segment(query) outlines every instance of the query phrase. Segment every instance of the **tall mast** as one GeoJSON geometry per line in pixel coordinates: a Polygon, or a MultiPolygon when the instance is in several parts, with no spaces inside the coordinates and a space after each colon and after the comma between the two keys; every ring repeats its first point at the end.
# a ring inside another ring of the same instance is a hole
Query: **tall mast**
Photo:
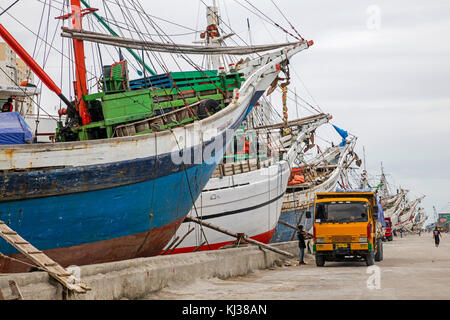
{"type": "MultiPolygon", "coordinates": [[[[220,19],[219,14],[219,10],[216,4],[215,0],[213,0],[212,6],[207,6],[206,10],[207,28],[205,32],[201,33],[200,38],[203,40],[197,41],[192,42],[204,44],[207,46],[219,47],[223,45],[224,40],[234,35],[234,33],[224,35],[220,35],[219,29],[220,19]]],[[[209,58],[210,62],[210,68],[217,70],[222,66],[220,59],[221,59],[221,55],[217,54],[210,54],[209,58]]],[[[230,65],[230,69],[232,69],[232,65],[230,65]]]]}
{"type": "Polygon", "coordinates": [[[383,165],[381,161],[381,174],[380,181],[381,185],[380,189],[382,198],[385,199],[389,197],[389,191],[387,183],[387,180],[385,175],[383,165]]]}
{"type": "MultiPolygon", "coordinates": [[[[86,67],[84,51],[84,42],[81,40],[74,39],[74,51],[76,67],[76,78],[75,87],[76,91],[77,103],[79,107],[79,112],[83,122],[83,125],[89,124],[92,121],[84,98],[88,93],[87,86],[86,71],[86,67]]],[[[71,0],[72,6],[72,25],[74,29],[78,30],[82,30],[82,16],[80,0],[71,0]]]]}
{"type": "MultiPolygon", "coordinates": [[[[73,39],[75,63],[76,76],[76,80],[74,83],[76,98],[76,103],[78,112],[82,120],[83,126],[92,122],[88,109],[87,104],[84,99],[84,96],[88,95],[86,73],[86,67],[84,51],[84,42],[81,40],[73,39]]],[[[59,19],[72,19],[72,28],[76,30],[83,30],[82,23],[82,19],[85,15],[98,10],[90,8],[82,10],[80,0],[71,0],[71,4],[72,12],[67,15],[56,18],[59,19]]]]}
{"type": "MultiPolygon", "coordinates": [[[[207,26],[208,24],[207,31],[208,29],[207,36],[207,46],[215,46],[220,45],[220,40],[219,42],[220,34],[218,29],[219,23],[218,7],[215,0],[213,0],[213,5],[208,7],[207,8],[207,26]]],[[[214,69],[218,69],[220,66],[220,55],[211,55],[210,60],[211,58],[211,67],[214,69]]]]}
{"type": "Polygon", "coordinates": [[[251,31],[250,22],[249,18],[247,18],[248,31],[249,37],[249,41],[251,47],[253,44],[251,31]]]}
{"type": "Polygon", "coordinates": [[[367,188],[368,186],[367,176],[366,163],[365,151],[365,147],[363,145],[363,153],[364,165],[364,169],[362,175],[362,185],[363,189],[367,188]]]}

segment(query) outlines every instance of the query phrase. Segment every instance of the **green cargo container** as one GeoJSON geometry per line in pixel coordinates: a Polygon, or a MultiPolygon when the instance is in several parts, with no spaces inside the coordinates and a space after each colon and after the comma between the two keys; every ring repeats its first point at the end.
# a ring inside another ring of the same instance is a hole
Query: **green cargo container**
{"type": "Polygon", "coordinates": [[[142,119],[153,115],[153,100],[148,89],[143,89],[135,91],[129,91],[113,94],[103,96],[102,103],[103,113],[106,125],[110,125],[142,119]]]}

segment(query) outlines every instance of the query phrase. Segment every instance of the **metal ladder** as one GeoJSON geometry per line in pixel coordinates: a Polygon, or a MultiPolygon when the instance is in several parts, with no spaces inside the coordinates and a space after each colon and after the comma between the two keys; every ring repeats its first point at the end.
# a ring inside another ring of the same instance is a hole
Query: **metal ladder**
{"type": "Polygon", "coordinates": [[[2,238],[23,254],[65,287],[68,289],[77,293],[85,293],[90,289],[83,283],[77,279],[64,268],[56,262],[48,257],[46,254],[36,248],[24,239],[16,232],[7,226],[4,222],[0,220],[0,237],[2,238]]]}

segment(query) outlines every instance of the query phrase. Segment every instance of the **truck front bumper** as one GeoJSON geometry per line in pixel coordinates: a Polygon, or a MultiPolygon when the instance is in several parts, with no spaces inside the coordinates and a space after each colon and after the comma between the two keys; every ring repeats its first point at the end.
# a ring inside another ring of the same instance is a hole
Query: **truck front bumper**
{"type": "Polygon", "coordinates": [[[333,252],[337,254],[341,254],[350,253],[354,251],[362,251],[371,252],[372,250],[372,245],[369,243],[340,243],[334,244],[331,243],[327,244],[314,244],[313,248],[314,252],[333,252]]]}

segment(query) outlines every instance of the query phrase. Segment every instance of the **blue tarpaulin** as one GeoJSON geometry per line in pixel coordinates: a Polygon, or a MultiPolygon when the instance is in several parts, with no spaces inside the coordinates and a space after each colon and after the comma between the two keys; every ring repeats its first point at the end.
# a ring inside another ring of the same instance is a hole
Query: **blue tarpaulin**
{"type": "Polygon", "coordinates": [[[335,129],[343,139],[340,145],[341,146],[345,146],[346,142],[346,138],[348,137],[348,132],[334,125],[333,126],[335,129]]]}
{"type": "MultiPolygon", "coordinates": [[[[383,209],[376,195],[375,198],[376,204],[378,208],[378,217],[377,221],[380,222],[383,227],[387,227],[386,226],[383,209]]],[[[372,192],[371,188],[361,189],[355,189],[345,190],[337,187],[336,192],[372,192]]]]}
{"type": "Polygon", "coordinates": [[[0,114],[0,145],[24,144],[32,142],[32,133],[30,128],[28,125],[18,112],[4,112],[0,114]]]}

